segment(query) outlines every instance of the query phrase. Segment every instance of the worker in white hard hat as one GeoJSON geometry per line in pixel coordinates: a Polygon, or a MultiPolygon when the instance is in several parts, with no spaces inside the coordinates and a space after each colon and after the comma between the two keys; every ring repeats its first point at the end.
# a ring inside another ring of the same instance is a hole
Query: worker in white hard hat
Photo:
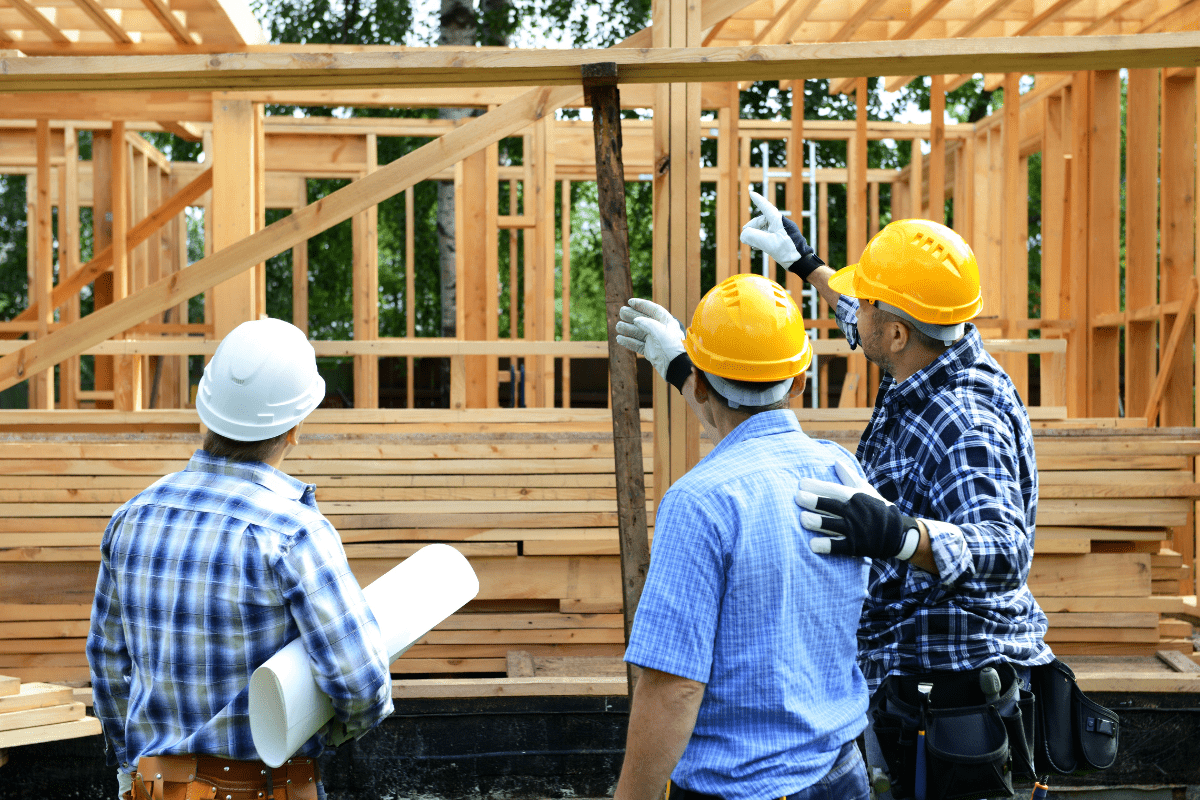
{"type": "Polygon", "coordinates": [[[278,319],[244,322],[222,340],[201,379],[195,404],[208,433],[183,472],[168,475],[118,508],[105,531],[87,649],[93,684],[94,707],[105,733],[109,762],[118,766],[120,796],[132,800],[167,797],[271,797],[281,800],[311,800],[325,796],[314,758],[326,747],[366,732],[392,712],[390,669],[381,632],[347,563],[338,533],[317,509],[313,487],[282,472],[282,461],[298,440],[302,422],[322,401],[325,389],[311,344],[297,327],[278,319]],[[303,641],[319,688],[332,699],[335,720],[274,771],[258,759],[250,729],[248,688],[253,671],[297,636],[303,641]]]}
{"type": "MultiPolygon", "coordinates": [[[[982,309],[978,263],[969,245],[949,227],[927,220],[895,220],[873,237],[858,261],[835,273],[816,256],[797,226],[762,196],[750,193],[761,214],[744,227],[740,238],[813,285],[836,311],[838,324],[852,348],[859,347],[882,372],[876,405],[856,451],[867,480],[802,479],[796,497],[806,528],[820,534],[809,541],[814,553],[871,557],[872,574],[859,632],[858,662],[872,692],[872,722],[865,741],[876,784],[898,797],[1008,796],[1013,774],[1033,774],[1033,723],[1028,690],[1038,668],[1055,660],[1044,639],[1048,621],[1026,584],[1033,555],[1038,481],[1029,415],[1008,376],[984,349],[979,332],[970,322],[982,309]],[[958,721],[975,720],[991,705],[1001,710],[978,723],[988,736],[956,735],[946,723],[924,732],[937,740],[927,748],[918,744],[918,729],[934,715],[952,708],[958,721]],[[969,769],[925,761],[926,749],[972,764],[969,769]],[[955,783],[933,785],[934,773],[955,783]]],[[[688,357],[663,308],[636,298],[620,311],[630,347],[641,352],[687,396],[688,357]],[[633,325],[646,315],[660,322],[661,326],[633,325]]]]}
{"type": "MultiPolygon", "coordinates": [[[[632,700],[625,759],[615,793],[615,800],[658,800],[670,775],[669,800],[866,799],[868,792],[866,769],[855,741],[865,726],[866,684],[854,660],[857,624],[865,592],[868,565],[866,559],[813,554],[793,494],[802,477],[836,481],[840,469],[863,478],[851,454],[834,443],[809,439],[788,406],[802,391],[813,350],[796,303],[779,284],[756,275],[736,275],[717,285],[700,301],[682,343],[691,360],[698,411],[716,433],[713,450],[664,494],[656,515],[652,557],[624,659],[642,668],[632,700]]],[[[653,330],[660,323],[645,317],[636,323],[653,330]]]]}

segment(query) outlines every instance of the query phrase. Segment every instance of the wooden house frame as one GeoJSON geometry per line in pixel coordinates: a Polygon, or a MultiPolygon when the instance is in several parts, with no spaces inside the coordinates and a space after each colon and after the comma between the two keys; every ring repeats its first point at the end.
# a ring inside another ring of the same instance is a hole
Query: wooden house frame
{"type": "MultiPolygon", "coordinates": [[[[758,268],[737,234],[752,213],[745,194],[765,179],[749,165],[753,144],[785,139],[788,162],[775,177],[793,215],[810,209],[808,181],[817,186],[818,253],[829,251],[825,200],[830,183],[847,187],[847,253],[859,253],[880,223],[880,185],[890,184],[891,214],[940,218],[946,205],[983,264],[985,312],[977,324],[1025,397],[1034,353],[1041,402],[1030,413],[1047,440],[1047,463],[1069,475],[1043,495],[1048,559],[1039,573],[1056,626],[1090,631],[1062,641],[1068,652],[1142,653],[1179,633],[1160,613],[1185,613],[1196,588],[1195,212],[1200,0],[930,0],[918,6],[893,0],[659,0],[651,26],[610,50],[415,49],[263,45],[220,0],[182,2],[115,0],[54,0],[61,17],[13,0],[20,17],[0,15],[0,172],[30,175],[30,307],[0,329],[0,390],[29,380],[30,411],[0,413],[0,431],[15,438],[6,464],[38,458],[29,436],[125,433],[194,436],[186,357],[211,355],[222,335],[265,312],[264,261],[292,249],[294,322],[307,328],[306,240],[348,219],[353,227],[353,341],[313,342],[320,356],[353,356],[355,410],[313,417],[318,435],[411,430],[452,437],[453,458],[525,458],[499,441],[535,425],[533,459],[597,459],[610,415],[570,410],[570,359],[604,357],[608,344],[570,338],[570,219],[556,224],[555,202],[569,203],[571,182],[596,179],[590,124],[554,118],[557,108],[582,105],[581,65],[616,62],[623,105],[655,112],[624,127],[626,179],[654,182],[653,297],[683,319],[700,299],[700,191],[716,187],[716,277],[758,268]],[[407,337],[379,337],[375,205],[426,180],[454,180],[458,192],[457,338],[415,338],[409,269],[407,337]],[[738,82],[819,78],[859,98],[854,122],[742,120],[738,82]],[[379,409],[380,357],[451,359],[450,409],[442,412],[379,409]],[[893,87],[913,74],[932,75],[932,122],[905,124],[867,120],[866,78],[883,75],[893,87]],[[484,112],[463,121],[263,117],[271,103],[340,106],[468,106],[484,112]],[[944,123],[945,91],[978,72],[1005,91],[1002,111],[971,125],[944,123]],[[1041,314],[1029,318],[1026,207],[1029,156],[1042,159],[1041,314]],[[499,330],[499,252],[524,237],[524,333],[499,330]],[[204,163],[171,163],[135,132],[162,129],[204,143],[204,163]],[[525,360],[527,410],[499,409],[500,357],[525,360]],[[910,141],[914,158],[904,170],[868,170],[866,143],[873,138],[910,141]],[[809,174],[804,140],[846,140],[850,166],[809,174]],[[183,210],[204,209],[208,256],[188,265],[183,210]],[[429,137],[431,143],[389,164],[378,164],[377,142],[387,136],[429,137]],[[93,208],[95,257],[81,265],[75,224],[80,206],[93,208]],[[350,185],[310,205],[305,177],[349,177],[350,185]],[[1124,454],[1130,471],[1097,483],[1075,474],[1124,454]],[[524,136],[524,164],[500,165],[497,142],[524,136]],[[1122,632],[1107,651],[1095,632],[1121,613],[1122,632]],[[80,388],[78,358],[95,355],[95,388],[80,388]],[[80,318],[77,295],[92,284],[97,310],[80,318]],[[78,160],[78,131],[92,130],[92,161],[78,160]],[[204,293],[205,320],[189,323],[185,304],[204,293]],[[1122,154],[1121,71],[1127,68],[1129,92],[1122,154]],[[716,165],[700,163],[701,140],[716,139],[716,165]],[[562,359],[562,406],[556,410],[555,359],[562,359]],[[291,215],[266,227],[267,208],[291,209],[291,215]],[[1121,191],[1125,192],[1125,252],[1120,247],[1121,191]],[[498,213],[502,190],[514,200],[509,214],[498,213]],[[1021,76],[1034,75],[1033,89],[1020,93],[1021,76]],[[557,430],[562,443],[535,438],[557,430]]],[[[514,512],[506,525],[529,534],[521,547],[444,506],[420,506],[410,523],[351,494],[333,512],[363,579],[410,546],[369,541],[367,532],[405,524],[405,542],[436,537],[444,527],[475,531],[464,545],[491,581],[511,589],[484,602],[527,597],[539,579],[560,589],[552,615],[581,655],[611,656],[620,645],[611,515],[596,498],[547,501],[544,518],[514,512]],[[537,533],[554,516],[577,515],[559,538],[537,533]]],[[[878,374],[836,337],[823,305],[812,322],[820,364],[845,358],[848,376],[832,409],[828,389],[801,416],[807,428],[833,431],[850,443],[866,420],[878,374]]],[[[655,499],[709,447],[678,395],[656,380],[653,408],[643,413],[655,499]]],[[[67,562],[95,539],[94,521],[69,530],[33,525],[45,546],[0,525],[14,562],[67,562]]],[[[474,656],[430,644],[417,672],[490,671],[503,659],[487,636],[473,634],[474,656]]],[[[373,455],[352,443],[313,459],[412,459],[435,472],[443,451],[397,456],[394,442],[373,455]]],[[[58,444],[65,459],[141,459],[129,443],[58,444]]],[[[595,484],[582,480],[537,484],[586,494],[595,484]]],[[[79,637],[78,597],[61,631],[79,637]]],[[[25,508],[36,519],[66,512],[25,508]]],[[[169,459],[188,449],[172,440],[169,459]]]]}

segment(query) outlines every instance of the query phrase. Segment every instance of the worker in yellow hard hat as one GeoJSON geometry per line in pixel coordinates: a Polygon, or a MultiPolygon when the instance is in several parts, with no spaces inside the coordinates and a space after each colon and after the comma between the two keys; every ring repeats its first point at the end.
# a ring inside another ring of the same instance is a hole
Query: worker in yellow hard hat
{"type": "MultiPolygon", "coordinates": [[[[982,309],[978,263],[969,245],[953,229],[929,220],[895,220],[872,238],[858,262],[835,272],[817,257],[796,225],[763,197],[750,193],[761,214],[744,227],[740,238],[813,285],[836,311],[837,323],[852,348],[859,347],[882,372],[876,405],[856,451],[867,480],[842,473],[840,481],[802,479],[797,496],[813,552],[874,558],[859,634],[858,660],[873,694],[873,710],[890,715],[885,696],[904,697],[914,709],[921,705],[916,681],[932,683],[938,703],[982,708],[991,694],[980,687],[994,674],[1000,679],[999,695],[1012,700],[1036,677],[1034,668],[1055,660],[1044,640],[1048,620],[1025,584],[1032,562],[1037,495],[1037,473],[1029,416],[1011,380],[983,347],[979,332],[970,322],[982,309]]],[[[916,730],[889,717],[886,724],[868,729],[867,744],[873,782],[890,783],[897,799],[913,794],[916,730]]],[[[685,378],[687,364],[668,334],[634,343],[686,397],[695,389],[685,378]]],[[[1023,742],[1019,724],[1010,730],[998,786],[970,789],[977,796],[1004,796],[1004,776],[1031,774],[1032,734],[1023,742]]],[[[630,323],[645,315],[662,320],[666,309],[633,299],[620,313],[630,323]]]]}
{"type": "Polygon", "coordinates": [[[865,725],[868,698],[865,682],[855,662],[856,634],[869,569],[865,558],[819,556],[811,550],[794,497],[797,481],[808,478],[835,482],[841,473],[864,479],[852,455],[836,444],[809,439],[788,403],[803,390],[813,350],[799,308],[782,286],[758,275],[736,275],[715,286],[700,302],[687,329],[646,316],[624,323],[627,340],[659,342],[688,355],[697,410],[714,432],[714,449],[664,494],[656,516],[653,555],[624,659],[642,668],[632,701],[625,759],[615,793],[616,800],[658,800],[670,775],[672,800],[833,797],[866,800],[869,792],[865,766],[855,741],[865,725]]]}

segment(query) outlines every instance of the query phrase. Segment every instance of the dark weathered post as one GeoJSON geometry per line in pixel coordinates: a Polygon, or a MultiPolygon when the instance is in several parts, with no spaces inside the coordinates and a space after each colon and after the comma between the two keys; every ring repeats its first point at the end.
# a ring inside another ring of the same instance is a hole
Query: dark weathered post
{"type": "MultiPolygon", "coordinates": [[[[583,83],[593,114],[599,208],[601,222],[609,351],[609,361],[624,610],[625,636],[627,643],[649,564],[642,440],[637,384],[636,355],[615,343],[616,327],[620,309],[632,294],[630,270],[619,95],[617,84],[617,64],[609,62],[582,66],[583,83]]],[[[630,697],[636,680],[631,668],[628,672],[630,697]]]]}

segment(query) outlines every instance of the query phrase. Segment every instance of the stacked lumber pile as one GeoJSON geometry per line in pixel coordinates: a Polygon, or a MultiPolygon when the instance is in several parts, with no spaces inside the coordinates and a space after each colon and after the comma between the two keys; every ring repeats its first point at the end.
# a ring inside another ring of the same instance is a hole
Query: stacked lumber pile
{"type": "MultiPolygon", "coordinates": [[[[319,412],[305,423],[301,443],[283,465],[290,474],[317,485],[320,508],[340,531],[350,563],[361,583],[367,584],[427,543],[448,541],[469,558],[482,583],[477,600],[414,646],[393,667],[395,674],[505,674],[508,650],[522,649],[536,656],[621,656],[623,639],[611,419],[606,411],[554,410],[319,412]]],[[[122,415],[100,412],[7,413],[0,415],[0,671],[27,679],[85,683],[90,679],[84,652],[101,535],[114,508],[164,474],[182,469],[199,442],[197,418],[185,411],[122,415]],[[13,430],[15,418],[30,426],[60,419],[59,427],[30,434],[13,430]],[[179,432],[179,420],[190,420],[194,432],[179,432]],[[85,432],[67,433],[72,420],[85,432]]],[[[646,471],[651,469],[650,413],[646,411],[646,471]]]]}
{"type": "MultiPolygon", "coordinates": [[[[1172,650],[1193,656],[1192,624],[1170,615],[1195,615],[1195,606],[1186,604],[1181,596],[1195,595],[1191,567],[1195,547],[1194,506],[1200,491],[1195,472],[1195,457],[1200,451],[1196,429],[1155,429],[1126,420],[1056,420],[1038,417],[1035,408],[1034,433],[1040,480],[1035,556],[1028,583],[1051,622],[1046,639],[1058,655],[1154,656],[1157,651],[1172,650]]],[[[828,420],[829,412],[818,412],[818,419],[805,428],[831,428],[809,433],[838,441],[853,452],[858,437],[851,420],[864,411],[857,409],[828,420]]]]}
{"type": "MultiPolygon", "coordinates": [[[[618,659],[624,651],[611,422],[605,410],[532,409],[451,411],[317,411],[284,469],[318,486],[318,502],[340,532],[353,570],[364,585],[427,543],[450,542],[467,556],[481,579],[480,597],[423,639],[392,666],[398,678],[507,675],[513,650],[540,675],[564,659],[618,659]]],[[[1037,546],[1030,584],[1051,619],[1050,642],[1058,654],[1150,656],[1163,649],[1191,655],[1190,624],[1170,616],[1196,612],[1179,595],[1156,593],[1192,583],[1193,508],[1200,491],[1192,471],[1200,440],[1195,431],[1126,428],[1126,421],[1068,421],[1035,420],[1042,488],[1037,546]]],[[[182,468],[200,440],[196,418],[186,411],[122,414],[110,412],[0,412],[0,671],[29,681],[88,682],[84,650],[101,534],[114,508],[162,475],[182,468]]],[[[801,412],[806,430],[854,448],[868,411],[801,412]]],[[[645,471],[651,472],[651,416],[643,412],[645,471]]]]}
{"type": "Polygon", "coordinates": [[[86,716],[85,704],[76,700],[70,687],[37,682],[24,684],[17,677],[0,675],[0,765],[5,761],[5,749],[18,746],[99,734],[102,728],[96,718],[86,716]]]}

